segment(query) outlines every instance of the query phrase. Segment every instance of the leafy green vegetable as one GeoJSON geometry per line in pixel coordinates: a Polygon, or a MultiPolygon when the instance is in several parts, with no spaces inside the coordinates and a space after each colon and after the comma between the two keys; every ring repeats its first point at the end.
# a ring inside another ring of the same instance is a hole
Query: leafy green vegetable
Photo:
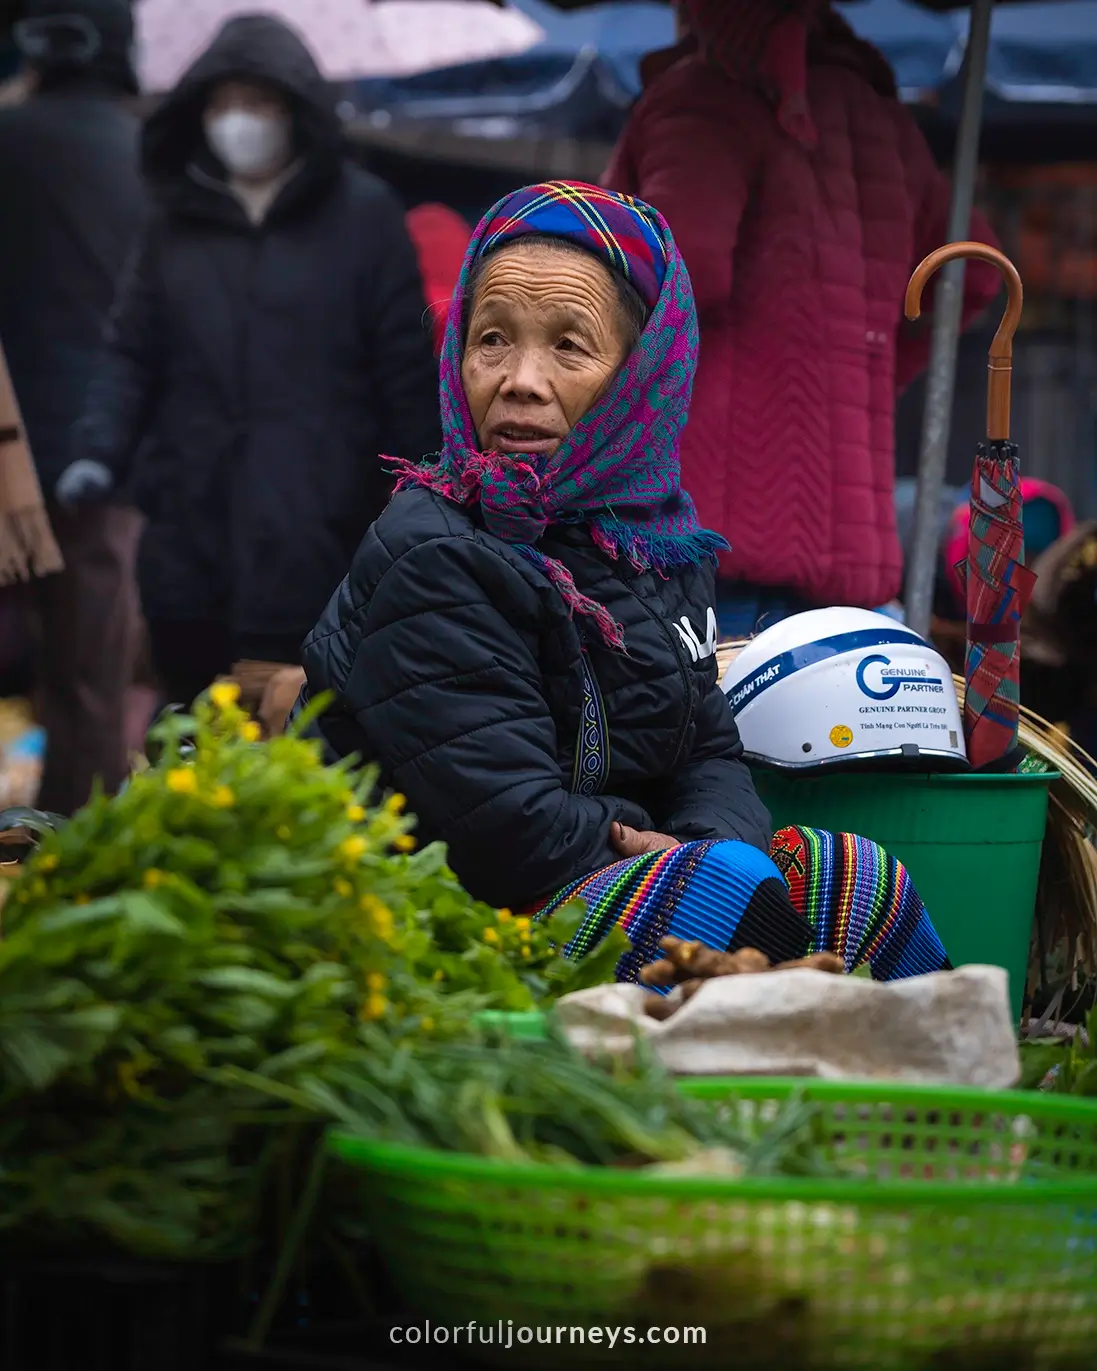
{"type": "Polygon", "coordinates": [[[112,799],[99,795],[70,821],[45,834],[6,900],[0,955],[0,1231],[20,1226],[69,1239],[100,1235],[155,1255],[201,1256],[231,1253],[255,1240],[260,1193],[292,1149],[284,1109],[225,1083],[218,1073],[227,1065],[313,1096],[303,1117],[314,1140],[334,1096],[312,1076],[363,1052],[359,1029],[369,1023],[392,1043],[463,1035],[480,1009],[528,1010],[611,972],[623,942],[618,937],[585,963],[561,955],[582,913],[572,908],[541,924],[478,904],[458,885],[439,847],[417,852],[399,795],[371,804],[373,778],[323,766],[315,746],[291,735],[260,744],[231,686],[216,686],[192,716],[167,714],[153,731],[159,759],[112,799]]]}
{"type": "Polygon", "coordinates": [[[1097,1097],[1097,1006],[1090,1012],[1083,1032],[1076,1034],[1072,1040],[1056,1039],[1038,1039],[1020,1043],[1022,1068],[1021,1089],[1047,1088],[1054,1092],[1097,1097]]]}
{"type": "Polygon", "coordinates": [[[476,1154],[513,1161],[600,1165],[680,1162],[717,1147],[736,1154],[745,1174],[835,1175],[836,1169],[823,1147],[819,1109],[794,1096],[765,1120],[751,1107],[733,1099],[717,1102],[682,1095],[644,1040],[638,1041],[635,1062],[627,1068],[587,1062],[554,1026],[543,1043],[505,1039],[399,1044],[372,1026],[361,1031],[363,1051],[321,1065],[293,1085],[229,1068],[223,1074],[226,1085],[253,1087],[258,1093],[305,1113],[312,1111],[350,1133],[375,1140],[476,1154]]]}

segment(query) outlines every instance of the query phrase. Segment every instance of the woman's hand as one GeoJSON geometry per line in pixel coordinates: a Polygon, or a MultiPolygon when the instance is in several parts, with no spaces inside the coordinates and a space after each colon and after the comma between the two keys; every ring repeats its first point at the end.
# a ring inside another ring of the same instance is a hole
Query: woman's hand
{"type": "Polygon", "coordinates": [[[677,840],[668,835],[653,830],[637,830],[615,821],[611,826],[610,835],[612,845],[623,858],[634,857],[658,851],[670,850],[680,845],[677,840]]]}

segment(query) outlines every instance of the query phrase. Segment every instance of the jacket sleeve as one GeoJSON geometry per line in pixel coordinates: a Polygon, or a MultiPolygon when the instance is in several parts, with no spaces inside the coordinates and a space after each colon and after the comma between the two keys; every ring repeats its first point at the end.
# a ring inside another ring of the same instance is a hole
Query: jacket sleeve
{"type": "MultiPolygon", "coordinates": [[[[938,168],[924,137],[909,113],[896,103],[895,115],[900,121],[902,155],[914,208],[913,260],[909,264],[910,273],[931,252],[944,245],[948,238],[948,221],[951,199],[950,178],[938,168]]],[[[930,282],[923,297],[922,316],[914,329],[901,326],[896,359],[896,383],[900,392],[926,368],[930,357],[932,308],[935,282],[930,282]]],[[[969,259],[966,264],[962,321],[962,329],[968,328],[999,294],[1002,284],[998,270],[989,264],[969,259]]],[[[1000,245],[989,223],[977,209],[971,216],[969,238],[995,247],[1000,245]]]]}
{"type": "Polygon", "coordinates": [[[707,310],[726,308],[732,292],[735,249],[759,163],[758,117],[751,95],[696,59],[686,59],[656,80],[633,110],[627,132],[604,178],[608,187],[634,194],[659,209],[669,223],[689,271],[699,314],[703,320],[707,310]]]}
{"type": "MultiPolygon", "coordinates": [[[[556,730],[546,702],[534,649],[512,623],[533,622],[538,594],[504,558],[467,538],[429,541],[403,554],[382,576],[366,605],[342,614],[344,643],[350,626],[358,642],[339,704],[353,715],[368,741],[369,753],[406,797],[424,832],[447,843],[452,868],[473,895],[496,905],[525,906],[617,859],[609,844],[609,825],[615,819],[647,828],[651,819],[636,806],[610,798],[589,799],[570,794],[558,760],[556,730]]],[[[317,647],[309,642],[306,661],[317,647]]]]}
{"type": "Polygon", "coordinates": [[[70,458],[97,461],[109,469],[118,485],[129,477],[134,455],[155,404],[163,369],[165,335],[156,268],[156,233],[154,225],[147,226],[126,267],[104,329],[103,342],[92,373],[83,413],[70,434],[70,458]]]}
{"type": "Polygon", "coordinates": [[[383,186],[371,201],[370,261],[362,304],[364,330],[371,359],[382,455],[415,460],[440,448],[438,378],[417,255],[400,205],[393,193],[383,186]]]}
{"type": "Polygon", "coordinates": [[[699,704],[696,735],[693,751],[670,785],[665,812],[657,816],[657,827],[681,840],[712,839],[737,839],[769,853],[772,834],[770,816],[756,792],[748,767],[742,760],[743,749],[731,708],[718,682],[716,669],[713,665],[699,704]]]}

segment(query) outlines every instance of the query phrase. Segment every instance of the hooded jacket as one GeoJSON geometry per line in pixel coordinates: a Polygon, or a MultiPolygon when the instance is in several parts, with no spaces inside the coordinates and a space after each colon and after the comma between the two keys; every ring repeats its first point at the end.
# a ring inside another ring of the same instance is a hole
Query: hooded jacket
{"type": "MultiPolygon", "coordinates": [[[[727,577],[794,591],[813,603],[876,607],[900,589],[901,557],[893,504],[895,400],[928,360],[929,332],[905,329],[901,309],[909,275],[922,257],[945,242],[950,191],[913,119],[898,101],[888,64],[832,11],[824,10],[809,27],[811,4],[794,5],[789,15],[761,0],[687,0],[691,23],[718,25],[702,42],[691,38],[645,64],[647,83],[604,179],[611,188],[638,195],[665,213],[691,272],[701,325],[700,360],[682,452],[683,481],[698,505],[702,522],[725,536],[733,547],[720,566],[727,577]]],[[[966,273],[964,322],[995,298],[1000,283],[993,267],[971,262],[966,273]]],[[[970,236],[994,244],[991,228],[976,214],[970,236]]]]}
{"type": "Polygon", "coordinates": [[[332,753],[379,764],[383,782],[403,792],[417,817],[419,842],[444,841],[455,872],[472,895],[499,906],[525,907],[618,859],[608,840],[613,820],[686,839],[733,838],[769,852],[769,817],[752,786],[731,708],[718,683],[713,566],[708,562],[665,573],[634,571],[624,558],[612,560],[594,545],[588,526],[552,526],[537,547],[566,566],[579,592],[603,605],[624,630],[626,652],[612,650],[572,615],[556,587],[514,548],[488,533],[474,514],[425,489],[400,492],[365,538],[348,576],[305,645],[306,696],[333,691],[336,705],[319,722],[332,753]],[[609,769],[603,792],[590,797],[572,790],[584,698],[584,656],[594,673],[607,727],[609,769]]]}
{"type": "Polygon", "coordinates": [[[122,104],[123,87],[95,74],[72,73],[49,81],[47,90],[0,111],[0,184],[5,205],[0,216],[0,336],[41,482],[47,495],[69,461],[69,432],[83,410],[105,320],[110,310],[118,277],[141,230],[145,199],[138,168],[138,120],[122,104]]]}
{"type": "Polygon", "coordinates": [[[142,138],[142,165],[158,206],[119,296],[72,456],[104,462],[120,481],[130,481],[149,523],[138,564],[143,604],[149,619],[228,622],[242,655],[282,657],[304,637],[342,577],[365,530],[384,505],[390,486],[379,454],[416,457],[438,446],[437,380],[416,257],[397,198],[382,182],[344,161],[333,97],[309,53],[292,31],[273,18],[250,16],[230,21],[148,121],[142,138]],[[229,78],[263,80],[286,94],[293,112],[296,162],[260,224],[252,225],[204,140],[201,118],[212,87],[229,78]]]}

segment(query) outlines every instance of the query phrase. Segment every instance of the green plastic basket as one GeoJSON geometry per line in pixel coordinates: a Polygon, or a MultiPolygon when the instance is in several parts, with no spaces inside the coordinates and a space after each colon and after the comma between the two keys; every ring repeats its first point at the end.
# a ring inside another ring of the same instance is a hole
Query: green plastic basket
{"type": "Polygon", "coordinates": [[[1020,1020],[1027,977],[1040,862],[1047,817],[1049,785],[1058,776],[1047,774],[988,775],[818,774],[796,777],[759,768],[753,771],[756,788],[771,812],[775,827],[794,824],[856,834],[877,842],[907,866],[954,965],[981,963],[1003,966],[1009,974],[1014,1014],[1020,1020]]]}
{"type": "Polygon", "coordinates": [[[381,1250],[403,1300],[440,1335],[473,1324],[472,1351],[476,1359],[551,1369],[583,1360],[669,1367],[778,1368],[782,1371],[861,1367],[862,1371],[1091,1371],[1097,1360],[1097,1104],[1052,1096],[841,1083],[707,1080],[681,1083],[691,1095],[747,1101],[747,1109],[766,1111],[796,1088],[822,1105],[826,1145],[855,1168],[854,1177],[833,1181],[775,1178],[647,1177],[643,1171],[508,1164],[465,1155],[368,1142],[336,1131],[329,1140],[334,1153],[370,1174],[362,1193],[381,1250]],[[575,1335],[592,1327],[622,1328],[614,1348],[575,1335]],[[678,1343],[649,1338],[652,1327],[677,1329],[678,1343]],[[509,1327],[513,1346],[485,1345],[487,1331],[505,1338],[509,1327]],[[519,1330],[529,1328],[534,1342],[518,1345],[519,1330]]]}

